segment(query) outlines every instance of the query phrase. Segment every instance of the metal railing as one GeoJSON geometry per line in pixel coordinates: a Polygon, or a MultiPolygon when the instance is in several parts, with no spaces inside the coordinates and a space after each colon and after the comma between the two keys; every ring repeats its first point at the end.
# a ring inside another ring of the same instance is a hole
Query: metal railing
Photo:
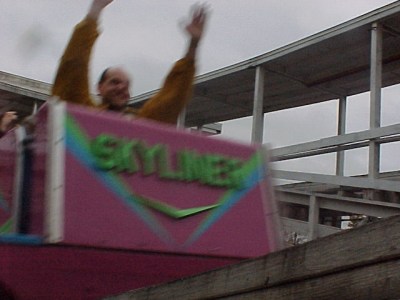
{"type": "MultiPolygon", "coordinates": [[[[288,216],[282,216],[282,223],[286,235],[294,233],[300,235],[306,240],[310,240],[340,231],[338,227],[321,224],[321,209],[337,212],[341,212],[345,215],[361,215],[379,218],[389,217],[400,213],[400,203],[392,203],[381,194],[390,193],[395,194],[400,192],[399,176],[380,176],[376,179],[368,174],[364,176],[339,176],[313,173],[273,170],[272,175],[275,179],[296,181],[300,183],[295,184],[275,186],[280,204],[299,205],[305,208],[306,214],[302,220],[292,218],[288,216]],[[319,192],[315,192],[303,183],[309,183],[314,186],[319,185],[319,192]],[[324,185],[328,187],[326,193],[322,192],[324,185]],[[343,196],[348,193],[352,196],[343,196]],[[344,193],[344,186],[347,192],[344,193]],[[380,193],[381,197],[377,197],[380,193]]],[[[338,153],[342,151],[364,147],[369,145],[372,140],[379,145],[386,143],[400,142],[400,124],[390,125],[390,126],[375,128],[359,132],[340,135],[319,140],[271,150],[271,160],[275,162],[319,155],[329,153],[338,153]]]]}

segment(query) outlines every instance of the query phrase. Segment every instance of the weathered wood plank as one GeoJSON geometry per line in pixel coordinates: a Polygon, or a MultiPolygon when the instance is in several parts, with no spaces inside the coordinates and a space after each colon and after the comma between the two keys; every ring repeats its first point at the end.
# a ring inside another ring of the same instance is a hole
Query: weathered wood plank
{"type": "Polygon", "coordinates": [[[287,249],[262,257],[242,262],[238,264],[192,277],[162,285],[129,292],[109,299],[199,299],[209,299],[225,297],[235,299],[318,299],[393,299],[400,298],[400,227],[400,215],[388,219],[312,241],[308,243],[287,249]]]}
{"type": "MultiPolygon", "coordinates": [[[[309,226],[308,222],[304,221],[281,217],[280,221],[283,229],[285,233],[295,232],[303,236],[308,236],[309,232],[309,226]]],[[[317,224],[315,230],[316,228],[317,237],[324,237],[332,234],[337,233],[342,231],[342,229],[335,227],[321,224],[317,224]]]]}
{"type": "Polygon", "coordinates": [[[367,300],[400,299],[400,259],[379,263],[370,266],[358,268],[351,270],[311,279],[292,283],[242,294],[233,295],[223,299],[229,299],[254,300],[258,299],[279,300],[330,300],[334,299],[347,300],[367,300]]]}

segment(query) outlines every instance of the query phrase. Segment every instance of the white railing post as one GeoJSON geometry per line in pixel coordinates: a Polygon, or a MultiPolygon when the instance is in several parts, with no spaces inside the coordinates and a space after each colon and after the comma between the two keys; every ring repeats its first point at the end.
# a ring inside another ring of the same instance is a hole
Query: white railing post
{"type": "Polygon", "coordinates": [[[185,107],[181,112],[178,117],[177,124],[177,128],[181,128],[181,129],[185,128],[185,124],[186,118],[187,108],[185,107]]]}

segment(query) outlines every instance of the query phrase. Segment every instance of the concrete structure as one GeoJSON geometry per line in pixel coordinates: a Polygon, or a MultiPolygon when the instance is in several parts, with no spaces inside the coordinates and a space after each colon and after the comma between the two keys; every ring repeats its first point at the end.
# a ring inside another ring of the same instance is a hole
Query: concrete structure
{"type": "MultiPolygon", "coordinates": [[[[272,160],[280,161],[329,153],[337,153],[336,176],[285,171],[274,171],[275,178],[300,181],[307,183],[284,186],[279,188],[287,234],[296,233],[311,239],[340,230],[340,216],[363,215],[374,217],[385,217],[400,213],[398,173],[382,174],[379,169],[381,144],[400,141],[400,123],[381,128],[381,88],[400,83],[400,5],[398,1],[324,31],[275,50],[228,67],[197,77],[193,99],[180,123],[188,127],[201,127],[207,124],[249,116],[253,116],[252,141],[263,144],[263,122],[265,113],[337,99],[339,112],[337,136],[272,150],[272,160]],[[348,96],[370,91],[370,129],[346,135],[346,103],[348,96]],[[344,176],[344,151],[364,147],[369,149],[369,172],[359,178],[344,176]]],[[[46,100],[50,85],[0,72],[0,98],[7,109],[16,103],[22,114],[29,114],[34,102],[46,100]]],[[[152,91],[131,99],[131,106],[139,106],[156,92],[152,91]]]]}

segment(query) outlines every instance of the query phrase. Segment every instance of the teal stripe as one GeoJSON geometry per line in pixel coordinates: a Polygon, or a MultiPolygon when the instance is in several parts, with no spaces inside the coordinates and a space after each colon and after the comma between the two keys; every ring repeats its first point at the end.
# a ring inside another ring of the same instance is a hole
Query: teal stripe
{"type": "Polygon", "coordinates": [[[193,233],[186,242],[185,245],[188,246],[192,244],[197,240],[213,225],[226,213],[237,203],[244,197],[264,179],[266,172],[263,165],[260,152],[256,152],[250,159],[244,167],[244,173],[247,174],[247,178],[245,180],[244,188],[239,190],[229,190],[222,196],[218,202],[220,205],[214,210],[209,213],[207,217],[199,226],[193,233]]]}
{"type": "Polygon", "coordinates": [[[9,218],[4,224],[0,226],[0,234],[3,234],[10,233],[12,228],[13,223],[13,219],[11,218],[9,218]]]}

